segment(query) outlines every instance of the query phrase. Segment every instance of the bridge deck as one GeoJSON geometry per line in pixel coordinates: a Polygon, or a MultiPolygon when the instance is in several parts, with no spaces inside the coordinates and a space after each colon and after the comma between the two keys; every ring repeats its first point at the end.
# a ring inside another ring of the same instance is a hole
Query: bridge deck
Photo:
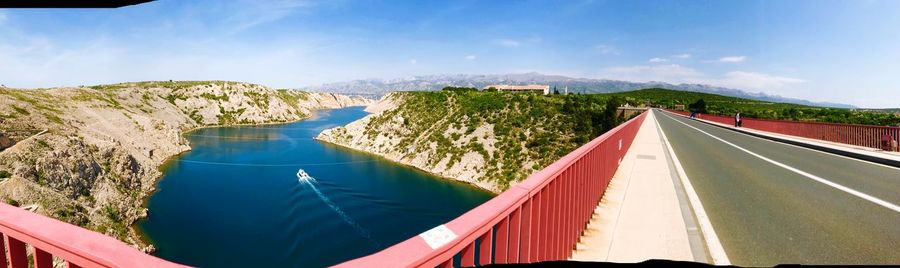
{"type": "Polygon", "coordinates": [[[679,197],[676,187],[680,183],[670,166],[655,118],[650,114],[643,123],[631,147],[609,185],[601,203],[596,208],[589,224],[572,255],[572,259],[582,261],[638,262],[650,259],[666,259],[707,262],[703,245],[700,241],[690,210],[683,196],[679,197]],[[692,235],[686,230],[690,229],[692,235]],[[694,245],[692,253],[692,240],[694,245]]]}
{"type": "Polygon", "coordinates": [[[900,263],[900,223],[900,169],[876,164],[759,138],[671,114],[654,111],[656,117],[704,207],[724,250],[732,263],[745,266],[768,266],[781,263],[834,264],[881,264],[900,263]]]}

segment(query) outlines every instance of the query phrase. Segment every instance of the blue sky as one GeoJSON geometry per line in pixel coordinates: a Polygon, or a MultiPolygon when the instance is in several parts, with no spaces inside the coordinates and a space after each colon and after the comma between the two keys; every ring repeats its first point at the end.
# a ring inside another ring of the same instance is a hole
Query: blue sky
{"type": "Polygon", "coordinates": [[[364,78],[399,78],[415,75],[440,74],[492,74],[532,72],[594,78],[681,83],[701,83],[813,100],[846,103],[867,107],[900,107],[900,1],[538,1],[299,1],[286,0],[186,1],[164,0],[126,8],[74,10],[0,9],[0,83],[14,87],[43,87],[85,85],[142,80],[195,80],[208,79],[246,81],[274,87],[295,87],[364,78]]]}

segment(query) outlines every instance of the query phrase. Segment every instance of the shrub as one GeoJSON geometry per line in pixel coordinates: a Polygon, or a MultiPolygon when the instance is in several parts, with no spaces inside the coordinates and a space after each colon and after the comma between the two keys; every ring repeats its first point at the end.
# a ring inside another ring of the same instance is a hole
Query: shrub
{"type": "Polygon", "coordinates": [[[10,205],[18,207],[21,205],[18,201],[13,199],[9,197],[5,197],[4,202],[10,205]]]}
{"type": "Polygon", "coordinates": [[[36,140],[37,145],[44,148],[51,148],[51,146],[45,141],[41,139],[37,139],[39,140],[36,140]]]}
{"type": "Polygon", "coordinates": [[[18,113],[23,115],[27,115],[31,114],[25,109],[14,105],[10,106],[18,113]]]}

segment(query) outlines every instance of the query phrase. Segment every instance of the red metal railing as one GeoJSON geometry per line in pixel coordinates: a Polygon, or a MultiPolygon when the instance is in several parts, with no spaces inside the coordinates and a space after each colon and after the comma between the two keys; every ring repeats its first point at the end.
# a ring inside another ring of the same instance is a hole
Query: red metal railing
{"type": "MultiPolygon", "coordinates": [[[[891,145],[900,142],[900,127],[879,126],[850,124],[844,124],[817,122],[811,122],[742,118],[742,127],[788,135],[859,146],[892,151],[900,151],[898,147],[891,145]],[[886,137],[888,141],[886,148],[884,142],[886,137]]],[[[706,120],[734,126],[734,117],[703,114],[698,118],[706,120]]],[[[689,116],[690,112],[667,110],[685,116],[689,116]]]]}
{"type": "Polygon", "coordinates": [[[25,268],[29,267],[26,249],[29,245],[33,248],[33,267],[40,268],[48,268],[53,267],[52,261],[54,256],[66,261],[68,267],[186,267],[145,254],[111,237],[20,209],[16,207],[0,203],[0,254],[0,267],[25,268]]]}
{"type": "Polygon", "coordinates": [[[647,113],[645,112],[573,151],[549,166],[531,175],[524,181],[510,188],[496,197],[447,223],[374,254],[342,263],[337,267],[434,267],[471,266],[495,263],[526,263],[553,260],[563,260],[569,257],[624,155],[630,146],[647,113]],[[459,257],[460,263],[454,263],[455,256],[459,257]]]}

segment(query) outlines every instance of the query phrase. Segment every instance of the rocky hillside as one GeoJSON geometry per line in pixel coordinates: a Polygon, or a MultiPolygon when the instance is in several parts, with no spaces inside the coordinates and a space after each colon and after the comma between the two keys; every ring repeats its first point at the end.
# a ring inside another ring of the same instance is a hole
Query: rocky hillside
{"type": "Polygon", "coordinates": [[[494,192],[502,191],[621,122],[615,112],[619,102],[605,95],[540,95],[524,93],[438,91],[434,92],[405,92],[389,94],[368,108],[374,113],[345,126],[323,131],[316,139],[380,155],[397,162],[413,166],[438,175],[471,183],[494,192]]]}
{"type": "Polygon", "coordinates": [[[169,158],[190,149],[190,143],[180,134],[197,127],[288,122],[307,118],[313,110],[369,104],[369,100],[326,93],[311,93],[289,90],[276,90],[253,84],[217,81],[196,82],[144,82],[72,88],[32,89],[0,88],[0,195],[0,201],[18,206],[110,235],[133,245],[149,250],[130,226],[146,213],[143,203],[161,174],[158,168],[169,158]]]}

